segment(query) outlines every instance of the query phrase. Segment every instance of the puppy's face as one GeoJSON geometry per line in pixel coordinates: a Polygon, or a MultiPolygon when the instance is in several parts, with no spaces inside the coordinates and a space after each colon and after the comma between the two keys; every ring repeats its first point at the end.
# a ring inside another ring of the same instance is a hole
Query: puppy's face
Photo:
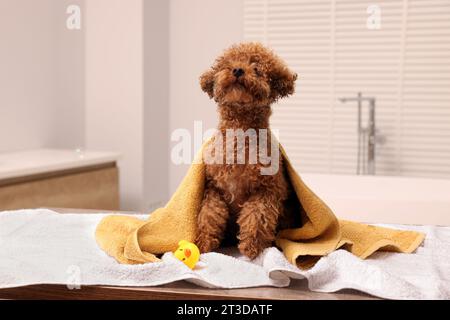
{"type": "Polygon", "coordinates": [[[258,43],[244,43],[232,47],[225,51],[223,55],[217,58],[213,66],[200,77],[201,88],[212,98],[221,105],[260,106],[267,106],[279,99],[293,93],[295,88],[294,83],[298,76],[289,70],[284,62],[271,51],[258,43]]]}

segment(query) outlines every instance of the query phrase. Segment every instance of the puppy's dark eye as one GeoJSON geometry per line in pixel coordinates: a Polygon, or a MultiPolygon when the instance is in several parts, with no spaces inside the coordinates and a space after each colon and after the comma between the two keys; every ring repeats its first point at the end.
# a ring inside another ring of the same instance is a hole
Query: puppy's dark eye
{"type": "Polygon", "coordinates": [[[253,69],[255,73],[257,76],[261,76],[261,72],[257,67],[253,67],[255,68],[253,69]]]}

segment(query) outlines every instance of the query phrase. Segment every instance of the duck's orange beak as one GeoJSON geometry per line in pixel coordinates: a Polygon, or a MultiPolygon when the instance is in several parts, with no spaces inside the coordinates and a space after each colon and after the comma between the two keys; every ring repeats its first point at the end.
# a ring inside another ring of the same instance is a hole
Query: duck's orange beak
{"type": "Polygon", "coordinates": [[[188,258],[191,256],[191,250],[187,248],[185,248],[184,251],[185,256],[188,258]]]}

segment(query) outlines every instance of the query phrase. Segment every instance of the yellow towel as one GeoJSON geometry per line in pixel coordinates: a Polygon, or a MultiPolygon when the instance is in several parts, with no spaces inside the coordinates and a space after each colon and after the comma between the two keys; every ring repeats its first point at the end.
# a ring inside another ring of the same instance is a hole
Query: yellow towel
{"type": "MultiPolygon", "coordinates": [[[[277,236],[276,243],[290,262],[304,268],[311,267],[321,257],[341,247],[345,248],[357,256],[364,259],[379,249],[408,253],[412,252],[420,245],[424,238],[424,234],[411,231],[403,231],[371,226],[359,223],[347,221],[339,221],[325,203],[308,188],[295,171],[288,159],[284,150],[280,147],[288,175],[304,210],[300,213],[303,224],[300,228],[281,230],[277,236]]],[[[177,190],[165,207],[158,209],[152,213],[147,221],[143,221],[134,217],[114,215],[105,217],[98,225],[96,231],[96,240],[102,249],[121,263],[128,264],[135,264],[158,261],[157,255],[176,249],[180,240],[194,241],[196,233],[196,216],[199,211],[203,196],[205,181],[205,166],[202,162],[202,151],[200,151],[177,190]]]]}

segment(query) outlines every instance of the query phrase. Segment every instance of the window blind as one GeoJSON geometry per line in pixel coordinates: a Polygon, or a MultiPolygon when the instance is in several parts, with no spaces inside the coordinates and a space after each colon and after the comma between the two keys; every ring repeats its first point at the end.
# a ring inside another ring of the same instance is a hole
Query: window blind
{"type": "MultiPolygon", "coordinates": [[[[271,125],[280,131],[280,140],[284,144],[293,163],[302,172],[352,174],[356,173],[357,149],[357,111],[356,102],[341,103],[338,99],[342,97],[354,97],[358,92],[376,98],[376,117],[378,141],[376,147],[376,173],[382,175],[394,175],[450,178],[450,0],[400,0],[378,1],[352,0],[244,0],[244,38],[249,41],[260,41],[274,49],[298,74],[296,93],[293,97],[280,101],[275,107],[271,125]],[[372,28],[366,24],[372,12],[368,8],[375,4],[379,10],[379,28],[372,28]]],[[[365,106],[363,115],[369,114],[365,106]]]]}

